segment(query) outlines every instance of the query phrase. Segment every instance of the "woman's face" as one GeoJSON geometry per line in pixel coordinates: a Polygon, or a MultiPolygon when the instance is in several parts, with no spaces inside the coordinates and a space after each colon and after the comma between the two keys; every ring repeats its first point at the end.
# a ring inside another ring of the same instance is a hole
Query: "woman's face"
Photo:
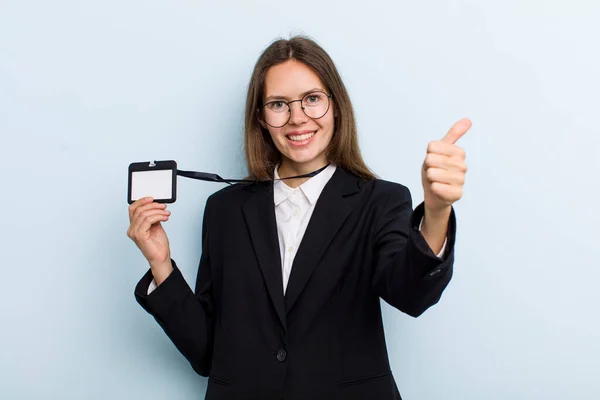
{"type": "MultiPolygon", "coordinates": [[[[334,131],[334,121],[333,100],[329,99],[330,104],[328,110],[321,118],[315,119],[308,117],[302,109],[300,101],[290,103],[291,115],[287,111],[287,106],[282,103],[275,103],[274,107],[285,110],[282,114],[284,122],[289,114],[289,120],[287,124],[279,128],[275,128],[263,122],[260,123],[267,128],[276,147],[282,155],[282,168],[301,173],[309,172],[320,168],[327,163],[326,151],[334,131]]],[[[307,94],[319,91],[329,94],[317,74],[310,68],[304,64],[295,60],[289,60],[281,64],[271,67],[266,74],[263,104],[276,100],[288,102],[294,100],[300,100],[307,94]]],[[[315,102],[317,98],[309,96],[307,100],[308,104],[315,102]]],[[[264,114],[268,110],[263,110],[264,114]]]]}

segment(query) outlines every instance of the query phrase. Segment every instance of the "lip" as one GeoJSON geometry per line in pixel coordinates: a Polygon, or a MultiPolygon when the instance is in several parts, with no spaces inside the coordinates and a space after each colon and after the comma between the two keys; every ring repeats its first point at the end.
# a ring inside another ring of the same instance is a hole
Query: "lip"
{"type": "Polygon", "coordinates": [[[317,136],[318,132],[318,130],[303,130],[301,131],[293,131],[286,134],[285,133],[285,137],[287,141],[291,146],[296,147],[301,147],[306,146],[313,141],[313,139],[317,136]],[[289,136],[294,135],[300,135],[308,133],[314,133],[312,132],[316,133],[307,139],[302,141],[295,141],[290,139],[289,136]]]}
{"type": "Polygon", "coordinates": [[[289,132],[284,136],[297,135],[301,135],[303,134],[315,132],[317,130],[303,130],[301,131],[295,131],[289,132]]]}

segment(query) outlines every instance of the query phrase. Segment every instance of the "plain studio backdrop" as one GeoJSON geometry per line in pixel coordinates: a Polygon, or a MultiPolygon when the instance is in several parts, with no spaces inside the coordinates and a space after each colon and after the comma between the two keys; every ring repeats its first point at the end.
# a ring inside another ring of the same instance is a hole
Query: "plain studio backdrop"
{"type": "MultiPolygon", "coordinates": [[[[245,93],[253,65],[261,51],[276,37],[307,33],[332,55],[348,88],[357,114],[361,147],[368,165],[382,178],[402,183],[411,189],[415,206],[423,200],[420,172],[428,141],[440,139],[454,122],[466,115],[474,127],[457,143],[467,151],[468,174],[463,197],[456,205],[458,228],[454,277],[439,303],[416,320],[385,305],[384,316],[392,368],[403,397],[409,400],[600,399],[600,321],[597,307],[600,302],[599,124],[600,60],[598,50],[600,3],[596,1],[371,1],[165,1],[131,0],[79,1],[3,0],[0,4],[0,93],[1,173],[0,399],[197,399],[203,397],[207,379],[196,375],[152,318],[134,301],[133,288],[149,266],[127,235],[126,170],[130,162],[175,159],[181,169],[212,172],[231,178],[244,176],[242,134],[245,93]]],[[[194,283],[200,254],[200,230],[206,197],[224,185],[179,178],[178,199],[166,228],[173,254],[189,283],[194,283]]]]}

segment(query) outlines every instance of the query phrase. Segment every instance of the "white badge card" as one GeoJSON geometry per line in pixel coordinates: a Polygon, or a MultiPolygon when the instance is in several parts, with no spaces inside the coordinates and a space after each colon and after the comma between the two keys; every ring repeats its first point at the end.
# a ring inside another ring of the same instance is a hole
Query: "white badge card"
{"type": "Polygon", "coordinates": [[[164,203],[173,203],[176,201],[177,181],[177,166],[176,162],[172,160],[166,161],[138,162],[129,164],[128,195],[128,203],[131,204],[141,198],[151,196],[155,202],[164,203]]]}

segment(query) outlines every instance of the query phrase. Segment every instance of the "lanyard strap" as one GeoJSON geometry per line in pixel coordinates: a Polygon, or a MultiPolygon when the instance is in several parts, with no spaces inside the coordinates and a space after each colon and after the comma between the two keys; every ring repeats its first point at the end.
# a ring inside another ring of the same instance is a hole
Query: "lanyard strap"
{"type": "MultiPolygon", "coordinates": [[[[227,183],[231,184],[236,183],[248,183],[271,182],[277,179],[273,179],[268,181],[253,180],[241,179],[225,179],[216,174],[203,172],[189,171],[185,171],[177,169],[177,175],[188,178],[206,181],[227,183]]],[[[315,176],[327,168],[331,164],[328,164],[323,167],[315,171],[306,174],[289,177],[285,178],[280,178],[276,180],[281,180],[303,178],[309,178],[315,176]]]]}

